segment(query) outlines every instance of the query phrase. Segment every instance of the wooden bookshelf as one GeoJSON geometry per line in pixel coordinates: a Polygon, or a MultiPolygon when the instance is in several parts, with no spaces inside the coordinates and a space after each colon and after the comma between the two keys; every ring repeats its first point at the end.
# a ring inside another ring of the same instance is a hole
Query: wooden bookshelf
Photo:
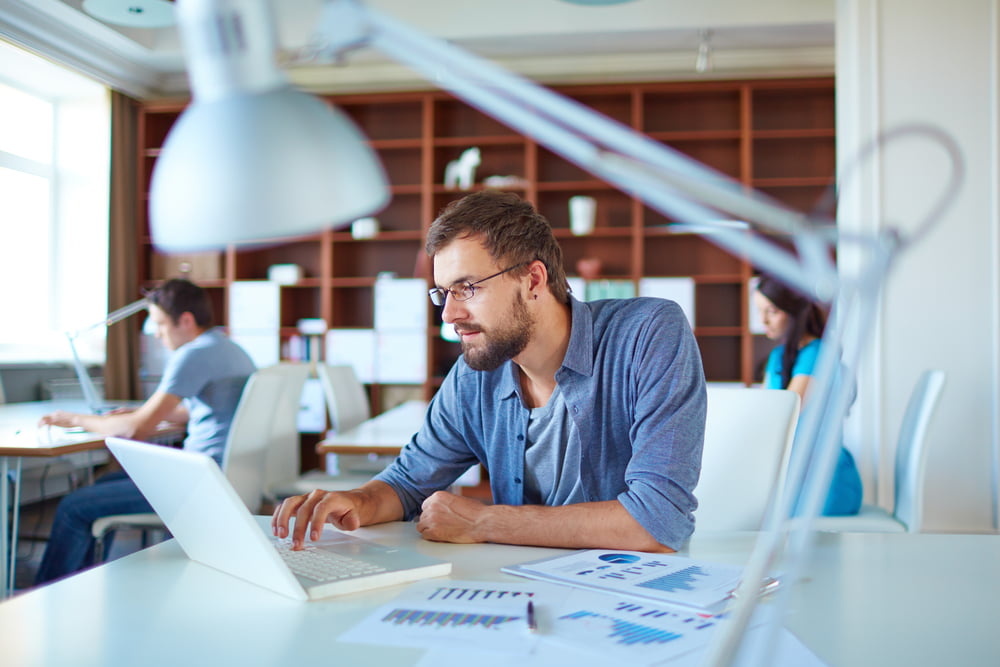
{"type": "MultiPolygon", "coordinates": [[[[602,277],[637,282],[643,277],[692,277],[695,284],[696,333],[709,381],[752,383],[761,345],[749,331],[747,282],[754,269],[744,258],[732,256],[702,237],[669,232],[671,220],[473,108],[439,91],[327,96],[358,124],[383,162],[391,184],[392,202],[377,215],[382,230],[374,239],[356,240],[347,231],[331,231],[264,249],[231,247],[215,256],[193,258],[203,274],[191,276],[208,288],[224,322],[228,287],[235,280],[266,279],[269,265],[294,262],[303,268],[304,278],[296,285],[282,287],[281,338],[293,335],[298,318],[322,317],[334,328],[373,327],[373,288],[378,273],[390,270],[401,277],[429,277],[430,265],[422,250],[424,233],[442,206],[468,193],[444,188],[444,166],[471,146],[479,146],[482,156],[473,190],[482,189],[482,178],[493,175],[517,176],[522,182],[511,190],[533,202],[550,221],[564,250],[567,272],[573,277],[578,259],[595,256],[602,260],[602,277]],[[592,234],[575,237],[569,230],[568,198],[582,193],[597,199],[597,222],[592,234]]],[[[799,210],[811,210],[833,179],[835,163],[834,82],[832,78],[624,84],[562,87],[557,90],[649,136],[799,210]]],[[[145,103],[139,118],[139,182],[146,196],[153,165],[169,128],[184,108],[184,102],[145,103]]],[[[423,386],[425,396],[431,396],[460,352],[458,345],[439,338],[440,310],[432,307],[428,323],[428,375],[423,386]]],[[[137,218],[142,227],[138,283],[144,286],[170,276],[163,273],[186,258],[155,258],[146,220],[147,198],[142,196],[137,218]]],[[[376,406],[379,388],[372,387],[376,406]]]]}

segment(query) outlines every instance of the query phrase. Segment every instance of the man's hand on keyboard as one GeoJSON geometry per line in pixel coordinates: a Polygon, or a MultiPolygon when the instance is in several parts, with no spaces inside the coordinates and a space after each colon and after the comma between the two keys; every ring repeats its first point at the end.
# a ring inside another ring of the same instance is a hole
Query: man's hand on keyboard
{"type": "Polygon", "coordinates": [[[309,539],[314,541],[320,538],[324,524],[328,522],[342,530],[354,530],[365,525],[402,519],[403,513],[402,506],[393,488],[380,481],[372,481],[357,489],[349,491],[329,491],[316,490],[311,493],[287,498],[276,508],[272,518],[272,529],[275,536],[280,539],[291,538],[293,549],[298,550],[303,548],[307,529],[309,530],[309,539]],[[289,524],[294,516],[294,525],[289,524]]]}

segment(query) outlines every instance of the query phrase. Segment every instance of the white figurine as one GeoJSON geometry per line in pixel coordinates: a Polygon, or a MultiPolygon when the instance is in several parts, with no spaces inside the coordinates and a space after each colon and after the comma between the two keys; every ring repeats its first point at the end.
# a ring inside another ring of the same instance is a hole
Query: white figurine
{"type": "Polygon", "coordinates": [[[467,190],[472,186],[476,167],[481,163],[481,155],[478,147],[473,147],[464,151],[459,158],[448,163],[445,172],[444,184],[446,189],[450,190],[455,189],[456,185],[462,190],[467,190]]]}

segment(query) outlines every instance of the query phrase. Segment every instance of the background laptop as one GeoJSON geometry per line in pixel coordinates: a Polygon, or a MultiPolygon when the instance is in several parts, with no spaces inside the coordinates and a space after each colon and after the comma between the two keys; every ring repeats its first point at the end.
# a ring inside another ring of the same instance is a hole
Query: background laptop
{"type": "Polygon", "coordinates": [[[355,537],[326,526],[321,540],[307,543],[307,552],[291,552],[289,541],[276,539],[265,530],[245,506],[216,463],[207,455],[109,436],[108,447],[145,496],[189,558],[239,578],[295,599],[313,599],[450,574],[451,563],[426,556],[412,549],[388,547],[355,537]],[[333,564],[321,564],[323,573],[315,572],[316,564],[296,565],[286,562],[287,557],[324,561],[331,558],[333,564]]]}

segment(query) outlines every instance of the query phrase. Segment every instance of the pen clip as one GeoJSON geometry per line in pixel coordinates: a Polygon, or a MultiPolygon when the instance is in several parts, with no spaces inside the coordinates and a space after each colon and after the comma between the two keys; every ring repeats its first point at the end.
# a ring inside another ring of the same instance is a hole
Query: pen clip
{"type": "MultiPolygon", "coordinates": [[[[780,586],[780,579],[773,577],[767,577],[762,580],[757,592],[758,597],[763,597],[771,593],[780,586]]],[[[742,582],[729,592],[726,598],[728,600],[733,599],[737,599],[739,595],[739,589],[742,584],[742,582]]]]}

